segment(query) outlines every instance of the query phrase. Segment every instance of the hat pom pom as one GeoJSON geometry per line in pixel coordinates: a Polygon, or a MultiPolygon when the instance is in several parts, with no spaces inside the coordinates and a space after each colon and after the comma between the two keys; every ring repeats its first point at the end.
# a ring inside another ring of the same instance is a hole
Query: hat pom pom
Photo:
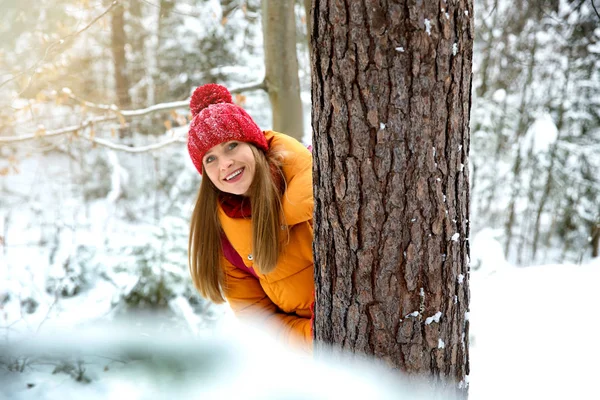
{"type": "Polygon", "coordinates": [[[193,116],[195,116],[205,108],[212,104],[227,103],[233,103],[231,94],[224,86],[216,84],[205,84],[195,89],[190,101],[190,109],[193,116]]]}

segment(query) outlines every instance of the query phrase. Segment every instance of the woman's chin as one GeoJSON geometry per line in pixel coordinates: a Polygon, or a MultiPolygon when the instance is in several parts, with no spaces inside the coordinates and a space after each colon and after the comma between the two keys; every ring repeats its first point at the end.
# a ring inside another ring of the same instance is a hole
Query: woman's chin
{"type": "Polygon", "coordinates": [[[227,188],[227,190],[222,190],[230,194],[241,196],[247,196],[248,190],[248,188],[244,187],[237,187],[233,188],[227,188]]]}

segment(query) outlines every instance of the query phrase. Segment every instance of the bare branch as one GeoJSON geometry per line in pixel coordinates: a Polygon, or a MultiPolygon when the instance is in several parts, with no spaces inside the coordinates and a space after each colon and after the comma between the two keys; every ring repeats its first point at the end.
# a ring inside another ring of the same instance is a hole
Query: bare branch
{"type": "Polygon", "coordinates": [[[268,91],[267,86],[265,80],[261,81],[263,82],[260,82],[243,86],[230,90],[230,93],[235,94],[249,91],[260,90],[268,91]]]}
{"type": "Polygon", "coordinates": [[[55,296],[53,303],[50,306],[43,320],[41,321],[36,330],[36,334],[40,332],[40,330],[45,322],[49,319],[51,313],[58,301],[58,296],[55,296]]]}
{"type": "MultiPolygon", "coordinates": [[[[1,83],[0,84],[0,88],[27,73],[36,70],[40,64],[44,62],[50,53],[51,50],[57,46],[63,44],[67,39],[72,38],[80,34],[88,29],[104,16],[108,13],[115,7],[119,4],[119,0],[115,0],[104,12],[95,18],[85,27],[78,31],[65,36],[62,38],[52,43],[47,47],[44,55],[42,59],[37,61],[30,67],[13,76],[13,77],[1,83]]],[[[26,88],[22,92],[28,88],[31,81],[31,75],[29,82],[26,88]]]]}
{"type": "Polygon", "coordinates": [[[594,3],[594,0],[590,0],[590,1],[595,12],[599,19],[600,19],[600,14],[594,3]]]}

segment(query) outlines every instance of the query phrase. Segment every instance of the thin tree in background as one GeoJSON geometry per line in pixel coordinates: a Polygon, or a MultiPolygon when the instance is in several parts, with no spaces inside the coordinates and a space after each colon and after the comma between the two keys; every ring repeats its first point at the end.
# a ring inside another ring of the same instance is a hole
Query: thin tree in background
{"type": "Polygon", "coordinates": [[[312,10],[311,41],[315,214],[315,239],[314,246],[316,291],[315,330],[316,352],[322,351],[330,345],[351,352],[375,356],[393,368],[428,377],[460,396],[466,396],[469,369],[468,346],[469,272],[469,184],[468,169],[473,31],[473,1],[465,0],[447,4],[429,3],[362,1],[314,0],[312,10]]]}
{"type": "Polygon", "coordinates": [[[118,5],[113,11],[111,17],[112,49],[114,65],[114,69],[115,89],[118,107],[127,108],[131,106],[131,99],[129,93],[130,83],[128,78],[127,61],[125,55],[125,46],[127,42],[124,26],[125,26],[124,9],[123,5],[118,5]]]}
{"type": "Polygon", "coordinates": [[[526,145],[523,139],[531,122],[531,116],[528,111],[529,104],[528,103],[531,99],[532,85],[534,81],[534,68],[536,64],[537,38],[536,32],[531,33],[532,38],[527,60],[527,77],[521,93],[521,99],[518,112],[518,122],[514,136],[514,140],[517,145],[516,153],[514,163],[512,169],[511,196],[508,208],[508,216],[505,225],[505,254],[507,258],[510,254],[514,232],[514,227],[517,213],[516,206],[524,191],[522,183],[522,173],[524,165],[528,162],[529,157],[523,157],[527,153],[524,149],[526,145]]]}
{"type": "Polygon", "coordinates": [[[273,129],[287,134],[299,140],[303,138],[303,116],[298,73],[298,63],[296,51],[296,30],[294,6],[294,0],[262,0],[265,64],[265,82],[271,105],[272,113],[273,129]]]}

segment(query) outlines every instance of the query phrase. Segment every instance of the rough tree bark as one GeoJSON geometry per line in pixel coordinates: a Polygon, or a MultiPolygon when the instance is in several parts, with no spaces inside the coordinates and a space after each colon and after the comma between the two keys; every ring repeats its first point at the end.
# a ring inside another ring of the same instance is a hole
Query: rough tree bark
{"type": "Polygon", "coordinates": [[[314,246],[316,291],[315,348],[317,353],[331,345],[351,352],[377,356],[393,368],[428,377],[462,396],[467,394],[468,356],[469,261],[469,189],[468,168],[473,32],[473,0],[442,2],[313,0],[311,41],[315,217],[315,237],[314,246]]]}
{"type": "Polygon", "coordinates": [[[112,43],[111,43],[114,65],[114,75],[118,106],[122,108],[127,108],[131,106],[131,99],[129,95],[129,91],[130,85],[127,73],[127,63],[125,55],[126,34],[124,27],[125,23],[124,16],[124,6],[118,5],[113,12],[111,20],[112,43]]]}
{"type": "Polygon", "coordinates": [[[298,71],[298,63],[296,49],[296,26],[294,8],[294,0],[262,0],[265,61],[265,82],[271,105],[273,117],[273,129],[287,134],[299,140],[303,138],[303,118],[298,71]]]}

